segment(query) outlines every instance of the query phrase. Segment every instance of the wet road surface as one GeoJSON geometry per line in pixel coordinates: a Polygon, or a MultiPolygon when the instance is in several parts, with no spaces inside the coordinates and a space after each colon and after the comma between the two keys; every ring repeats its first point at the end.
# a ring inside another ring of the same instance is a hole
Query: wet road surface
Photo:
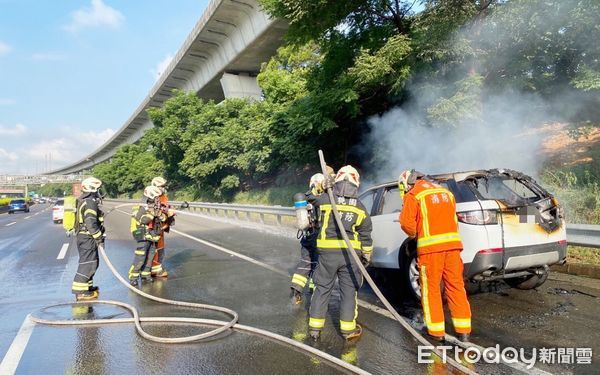
{"type": "MultiPolygon", "coordinates": [[[[292,234],[282,229],[258,230],[251,224],[244,228],[223,220],[209,220],[189,215],[178,215],[175,230],[220,245],[270,265],[270,269],[223,252],[173,232],[168,234],[166,264],[171,277],[141,286],[144,291],[166,298],[220,305],[236,310],[240,316],[240,323],[268,330],[307,343],[307,305],[292,307],[289,296],[289,278],[272,269],[291,273],[298,259],[298,242],[292,234]]],[[[39,373],[42,367],[45,373],[101,374],[124,373],[293,373],[341,373],[340,369],[328,363],[269,340],[245,333],[233,332],[208,342],[171,345],[150,342],[137,335],[133,325],[100,326],[81,328],[60,328],[36,325],[18,363],[16,374],[39,373]]],[[[536,291],[509,290],[504,284],[484,285],[486,291],[471,295],[475,333],[471,341],[483,346],[511,346],[527,348],[592,347],[595,358],[600,349],[600,324],[597,316],[600,311],[600,281],[552,274],[549,281],[536,291]]],[[[69,243],[60,225],[53,224],[48,205],[36,205],[29,214],[0,215],[0,278],[3,287],[0,291],[0,311],[3,321],[0,331],[0,354],[7,352],[27,314],[44,306],[74,300],[69,289],[78,261],[75,243],[70,243],[64,259],[57,259],[65,243],[69,243]]],[[[391,319],[369,309],[359,308],[359,319],[365,329],[362,339],[355,345],[345,345],[337,330],[336,298],[334,294],[322,339],[314,346],[375,374],[420,373],[449,373],[452,369],[440,364],[429,365],[417,364],[416,341],[391,319]]],[[[219,314],[164,305],[143,299],[119,285],[102,261],[94,282],[101,287],[101,298],[123,301],[135,305],[143,316],[177,316],[227,319],[219,314]]],[[[108,237],[106,247],[109,257],[123,276],[132,262],[134,242],[130,239],[128,215],[114,210],[107,218],[108,237]]],[[[128,317],[128,312],[109,306],[95,306],[91,312],[64,307],[48,309],[43,314],[43,318],[80,319],[128,317]]],[[[421,320],[418,307],[395,293],[396,275],[392,272],[377,272],[376,278],[384,283],[384,290],[404,316],[411,317],[418,327],[421,320]]],[[[203,327],[148,324],[149,333],[167,336],[187,335],[203,332],[203,327]]],[[[598,366],[545,365],[537,363],[536,367],[554,373],[594,373],[598,366]]],[[[512,368],[502,365],[477,365],[474,369],[481,373],[519,373],[512,368]]],[[[360,295],[361,300],[381,306],[368,288],[363,286],[360,295]]]]}

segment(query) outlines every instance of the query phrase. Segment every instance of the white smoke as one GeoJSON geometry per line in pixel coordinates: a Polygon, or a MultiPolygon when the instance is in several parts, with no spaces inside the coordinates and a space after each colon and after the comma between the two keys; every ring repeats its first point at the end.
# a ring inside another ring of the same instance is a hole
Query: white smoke
{"type": "MultiPolygon", "coordinates": [[[[463,171],[477,169],[510,168],[536,176],[540,170],[544,161],[541,155],[542,145],[546,137],[544,125],[551,122],[564,121],[574,115],[582,107],[576,92],[565,88],[564,93],[555,93],[553,101],[534,94],[526,94],[518,87],[504,87],[502,91],[490,93],[485,85],[480,93],[473,95],[481,112],[470,117],[471,113],[455,113],[460,118],[451,125],[436,126],[427,110],[442,97],[447,97],[465,76],[447,76],[445,82],[438,78],[431,80],[424,76],[415,76],[407,88],[410,101],[380,116],[374,116],[367,121],[371,131],[356,153],[371,154],[367,179],[373,182],[394,181],[402,170],[414,168],[428,174],[463,171]]],[[[454,46],[450,49],[459,51],[465,42],[473,45],[506,46],[501,55],[494,55],[493,61],[473,61],[468,58],[457,72],[468,72],[474,67],[482,67],[487,63],[495,65],[487,69],[496,72],[509,65],[523,51],[511,47],[513,29],[502,29],[502,23],[484,20],[480,35],[473,41],[473,32],[467,27],[450,38],[454,46]]],[[[553,15],[544,21],[551,22],[560,33],[567,18],[559,12],[545,12],[553,15]]],[[[528,36],[528,22],[519,22],[519,35],[528,36]]],[[[546,5],[536,1],[531,7],[546,5]]]]}
{"type": "Polygon", "coordinates": [[[435,127],[427,125],[423,114],[412,112],[408,109],[396,108],[381,116],[372,117],[369,121],[371,129],[369,141],[373,148],[375,166],[373,180],[384,181],[395,179],[402,170],[414,168],[428,174],[461,171],[476,169],[505,168],[515,169],[530,174],[535,174],[540,166],[539,154],[543,139],[540,129],[536,131],[533,127],[542,124],[544,112],[540,113],[541,100],[534,96],[512,94],[490,97],[483,104],[483,122],[468,122],[457,127],[435,127]]]}

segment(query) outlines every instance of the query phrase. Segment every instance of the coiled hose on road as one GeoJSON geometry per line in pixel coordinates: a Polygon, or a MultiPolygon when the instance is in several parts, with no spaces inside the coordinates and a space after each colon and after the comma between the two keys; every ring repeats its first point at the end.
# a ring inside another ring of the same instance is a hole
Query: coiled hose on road
{"type": "MultiPolygon", "coordinates": [[[[422,335],[405,321],[396,311],[379,289],[368,273],[354,249],[345,231],[340,229],[343,238],[347,245],[349,252],[366,280],[372,289],[387,309],[400,324],[418,341],[423,345],[431,347],[431,343],[425,339],[422,335]]],[[[445,358],[448,364],[465,373],[471,375],[477,375],[477,373],[458,362],[450,358],[445,356],[439,350],[434,349],[434,353],[440,358],[445,358]]],[[[326,190],[332,206],[333,214],[338,228],[344,228],[343,224],[339,215],[331,187],[326,190]]],[[[328,176],[326,165],[322,150],[318,150],[318,154],[323,175],[328,176]]]]}
{"type": "MultiPolygon", "coordinates": [[[[112,273],[125,287],[142,297],[161,303],[182,307],[189,307],[220,312],[229,315],[232,319],[228,321],[223,321],[210,319],[175,317],[140,317],[138,311],[134,306],[120,301],[104,300],[57,304],[45,307],[37,311],[42,312],[51,308],[67,306],[84,306],[92,304],[102,304],[118,306],[128,310],[132,314],[132,318],[77,320],[49,320],[31,314],[30,319],[36,323],[47,325],[73,326],[126,323],[134,323],[137,332],[144,338],[154,342],[171,344],[176,343],[186,343],[208,339],[231,329],[259,335],[291,346],[319,357],[342,368],[357,374],[369,374],[368,372],[346,362],[329,354],[286,337],[258,328],[238,324],[238,313],[228,308],[212,305],[173,300],[157,297],[142,291],[130,285],[118,272],[109,259],[102,244],[99,248],[99,252],[112,273]],[[210,331],[195,335],[180,337],[162,337],[149,334],[142,327],[142,322],[165,323],[182,323],[206,325],[219,327],[210,331]]],[[[115,209],[132,204],[116,205],[107,215],[115,209]]]]}

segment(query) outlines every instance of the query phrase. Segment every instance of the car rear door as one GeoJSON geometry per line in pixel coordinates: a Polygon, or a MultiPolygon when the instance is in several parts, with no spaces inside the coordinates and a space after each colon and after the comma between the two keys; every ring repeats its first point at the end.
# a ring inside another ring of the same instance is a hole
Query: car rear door
{"type": "Polygon", "coordinates": [[[381,189],[380,196],[374,209],[372,218],[373,226],[373,230],[372,234],[374,242],[374,250],[372,260],[373,266],[383,268],[399,268],[399,264],[398,253],[401,245],[407,237],[400,227],[399,217],[402,207],[402,200],[397,186],[389,186],[381,189]]]}

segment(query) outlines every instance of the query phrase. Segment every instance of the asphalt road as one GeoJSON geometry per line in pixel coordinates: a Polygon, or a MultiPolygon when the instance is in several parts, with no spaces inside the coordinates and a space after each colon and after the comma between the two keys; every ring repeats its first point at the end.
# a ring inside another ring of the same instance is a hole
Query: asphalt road
{"type": "MultiPolygon", "coordinates": [[[[52,223],[49,205],[35,205],[29,214],[0,215],[0,314],[3,322],[0,328],[0,354],[3,358],[2,366],[12,362],[17,374],[112,374],[116,373],[231,374],[318,374],[341,373],[340,369],[324,361],[263,338],[235,331],[208,342],[170,345],[150,342],[137,335],[132,325],[115,325],[80,328],[34,325],[28,335],[25,319],[28,314],[48,305],[72,301],[70,285],[77,266],[78,257],[75,244],[65,237],[61,226],[52,223]]],[[[174,232],[168,234],[166,265],[171,275],[168,279],[141,286],[143,290],[155,295],[172,299],[221,305],[235,310],[240,314],[240,323],[268,330],[307,343],[307,306],[291,307],[287,273],[291,273],[298,258],[298,240],[284,230],[249,225],[242,227],[227,220],[212,220],[190,215],[178,215],[174,232]],[[195,240],[205,240],[256,260],[252,262],[195,240]]],[[[592,348],[594,357],[592,365],[536,364],[537,369],[553,373],[600,373],[597,356],[600,351],[600,282],[596,280],[553,274],[539,290],[527,291],[508,289],[502,284],[484,285],[485,291],[470,296],[474,319],[473,342],[485,347],[490,346],[525,348],[529,354],[535,348],[592,348]]],[[[376,310],[381,306],[368,288],[364,286],[359,296],[364,307],[359,308],[359,320],[365,329],[362,339],[355,345],[345,345],[337,330],[336,295],[332,301],[323,337],[316,347],[375,374],[422,373],[451,373],[452,369],[442,364],[417,364],[417,342],[395,322],[376,310]]],[[[143,316],[177,316],[227,319],[219,314],[163,305],[140,298],[119,285],[102,261],[95,280],[100,287],[102,299],[120,300],[135,305],[143,316]]],[[[132,261],[134,243],[130,236],[128,215],[115,209],[107,217],[108,238],[106,248],[109,256],[121,274],[125,275],[132,261]]],[[[419,307],[396,293],[396,274],[388,272],[376,272],[375,276],[400,312],[417,327],[422,326],[419,307]]],[[[77,319],[128,317],[128,313],[115,307],[97,306],[90,311],[69,308],[51,308],[37,314],[46,318],[77,319]]],[[[147,325],[149,333],[167,336],[187,335],[204,331],[201,326],[147,325]]],[[[522,373],[512,366],[477,364],[472,368],[479,373],[522,373]]]]}

